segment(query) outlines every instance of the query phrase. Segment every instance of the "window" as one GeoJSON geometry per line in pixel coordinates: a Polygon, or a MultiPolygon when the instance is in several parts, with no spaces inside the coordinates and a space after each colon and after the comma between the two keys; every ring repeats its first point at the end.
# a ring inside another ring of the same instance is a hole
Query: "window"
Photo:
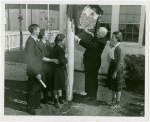
{"type": "MultiPolygon", "coordinates": [[[[49,26],[49,30],[59,30],[59,5],[45,4],[26,4],[22,4],[21,15],[22,13],[23,19],[22,24],[22,28],[23,30],[27,30],[29,25],[33,24],[37,24],[41,27],[39,28],[43,28],[47,29],[49,26]],[[49,7],[49,12],[48,10],[49,7]],[[27,8],[27,11],[26,9],[27,8]]],[[[19,19],[18,21],[19,13],[19,5],[21,4],[6,4],[5,7],[5,16],[7,20],[7,23],[5,25],[5,30],[10,30],[14,31],[15,30],[19,30],[19,19]]]]}
{"type": "Polygon", "coordinates": [[[59,30],[59,5],[54,5],[50,4],[49,7],[49,28],[50,26],[49,30],[59,30]]]}
{"type": "Polygon", "coordinates": [[[46,4],[28,4],[28,26],[32,24],[38,24],[40,28],[46,28],[47,24],[48,12],[47,10],[48,8],[46,4]]]}
{"type": "Polygon", "coordinates": [[[145,32],[146,27],[145,29],[146,19],[146,15],[145,18],[144,25],[143,38],[142,45],[145,46],[145,35],[146,37],[145,32]]]}
{"type": "Polygon", "coordinates": [[[59,30],[59,5],[54,5],[50,4],[49,7],[49,14],[48,11],[48,5],[46,4],[29,4],[28,7],[28,15],[29,13],[28,17],[29,15],[28,21],[28,25],[32,24],[34,23],[39,25],[41,27],[39,28],[43,28],[48,29],[49,27],[49,30],[59,30]]]}
{"type": "Polygon", "coordinates": [[[100,5],[100,7],[103,11],[103,14],[101,20],[101,27],[106,27],[108,31],[107,35],[106,36],[108,40],[110,40],[111,32],[111,23],[112,9],[112,5],[100,5]]]}
{"type": "MultiPolygon", "coordinates": [[[[7,21],[5,25],[5,30],[19,30],[19,18],[18,20],[19,14],[19,4],[6,4],[5,7],[5,16],[7,21]]],[[[23,16],[22,24],[23,22],[22,26],[22,29],[25,30],[26,30],[26,4],[22,4],[22,7],[21,12],[23,16]]]]}
{"type": "Polygon", "coordinates": [[[141,11],[141,5],[121,5],[120,8],[119,24],[119,29],[117,29],[121,32],[122,32],[124,39],[123,38],[124,42],[138,42],[139,40],[139,29],[140,25],[141,11]]]}

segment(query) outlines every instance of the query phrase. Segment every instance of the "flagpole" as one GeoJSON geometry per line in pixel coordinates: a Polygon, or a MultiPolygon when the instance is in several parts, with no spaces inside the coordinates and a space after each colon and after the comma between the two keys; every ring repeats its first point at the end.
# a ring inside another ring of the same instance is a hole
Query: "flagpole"
{"type": "Polygon", "coordinates": [[[69,17],[67,17],[67,26],[68,24],[67,29],[67,34],[68,50],[68,78],[66,86],[67,85],[66,93],[66,97],[67,101],[71,101],[73,98],[73,89],[74,73],[74,23],[71,22],[69,17]]]}

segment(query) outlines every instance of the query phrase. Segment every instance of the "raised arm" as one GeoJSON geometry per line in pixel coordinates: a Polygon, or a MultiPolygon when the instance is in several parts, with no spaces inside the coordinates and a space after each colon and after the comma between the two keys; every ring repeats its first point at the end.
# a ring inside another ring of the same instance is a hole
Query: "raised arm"
{"type": "Polygon", "coordinates": [[[85,48],[98,48],[99,44],[100,43],[96,41],[92,41],[88,42],[83,40],[80,40],[79,45],[80,45],[85,48]]]}

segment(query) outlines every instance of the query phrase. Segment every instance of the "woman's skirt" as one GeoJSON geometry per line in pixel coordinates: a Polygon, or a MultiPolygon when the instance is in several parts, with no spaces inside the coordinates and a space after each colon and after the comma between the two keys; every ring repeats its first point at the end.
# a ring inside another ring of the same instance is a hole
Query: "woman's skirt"
{"type": "Polygon", "coordinates": [[[53,89],[56,90],[65,90],[66,88],[66,78],[67,80],[66,75],[66,71],[55,71],[55,78],[54,85],[53,89]]]}
{"type": "Polygon", "coordinates": [[[46,86],[47,91],[53,91],[54,84],[55,76],[55,70],[53,66],[54,65],[48,64],[50,65],[46,65],[48,66],[46,71],[45,74],[45,81],[47,88],[46,86]]]}
{"type": "Polygon", "coordinates": [[[123,83],[125,83],[124,75],[124,71],[123,66],[121,67],[117,73],[116,78],[117,79],[113,79],[112,77],[116,67],[116,64],[114,60],[111,60],[111,61],[108,73],[109,75],[108,79],[110,84],[110,89],[115,92],[120,92],[122,89],[123,83]]]}

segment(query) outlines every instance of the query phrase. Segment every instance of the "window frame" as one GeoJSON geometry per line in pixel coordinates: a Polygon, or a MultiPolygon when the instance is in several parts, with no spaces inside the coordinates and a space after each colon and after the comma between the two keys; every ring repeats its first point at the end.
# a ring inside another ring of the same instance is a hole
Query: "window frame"
{"type": "MultiPolygon", "coordinates": [[[[25,10],[26,12],[25,17],[26,15],[26,24],[25,31],[28,31],[28,22],[29,24],[28,19],[28,5],[31,5],[29,4],[25,4],[26,6],[25,10]]],[[[49,15],[49,5],[51,4],[47,4],[48,18],[48,22],[50,20],[49,15]]],[[[48,30],[49,32],[52,31],[57,31],[55,32],[59,31],[60,28],[59,25],[57,30],[48,30]]],[[[60,16],[60,10],[58,11],[59,13],[59,18],[60,16]]],[[[12,30],[4,30],[7,31],[14,31],[12,30]]],[[[60,9],[60,5],[59,3],[59,7],[60,9]]],[[[20,31],[18,30],[20,29],[16,30],[16,31],[20,31]]],[[[60,17],[59,20],[60,21],[60,17]]],[[[59,22],[59,23],[60,23],[61,22],[59,22]]]]}
{"type": "MultiPolygon", "coordinates": [[[[139,37],[138,42],[122,42],[123,45],[136,46],[140,47],[144,47],[144,45],[142,45],[143,38],[144,24],[146,11],[145,8],[146,6],[145,5],[141,5],[141,12],[140,21],[139,26],[140,24],[139,31],[139,37]]],[[[119,31],[119,26],[120,22],[119,24],[120,10],[120,5],[112,5],[112,12],[111,27],[111,36],[112,38],[112,33],[115,31],[119,31]]],[[[139,23],[134,23],[137,24],[139,23]]],[[[108,43],[110,43],[109,41],[108,43]]]]}
{"type": "MultiPolygon", "coordinates": [[[[28,31],[28,20],[27,17],[28,17],[28,14],[27,11],[28,11],[28,6],[29,4],[26,4],[26,31],[28,31]]],[[[49,6],[50,4],[47,4],[47,11],[48,11],[48,23],[50,19],[50,17],[49,17],[49,6]]],[[[48,32],[53,31],[55,32],[56,31],[56,32],[59,31],[60,28],[60,25],[57,30],[50,30],[48,29],[48,32]]],[[[59,8],[60,8],[60,4],[59,4],[59,8]]],[[[59,9],[59,11],[58,11],[60,13],[60,9],[59,9]]],[[[59,17],[60,17],[60,14],[59,14],[59,17]]],[[[59,21],[60,21],[60,18],[59,18],[59,21]]],[[[48,25],[48,26],[50,26],[48,25]]],[[[60,22],[59,22],[60,23],[60,22]]]]}

